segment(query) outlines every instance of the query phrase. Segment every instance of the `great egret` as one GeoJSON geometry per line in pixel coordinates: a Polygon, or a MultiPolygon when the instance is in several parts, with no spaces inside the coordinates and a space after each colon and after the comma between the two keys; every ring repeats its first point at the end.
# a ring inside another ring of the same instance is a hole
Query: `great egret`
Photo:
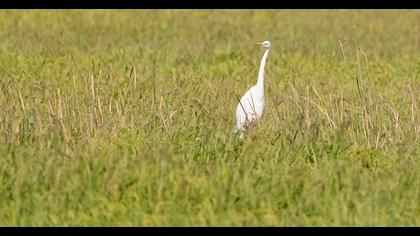
{"type": "Polygon", "coordinates": [[[254,124],[255,121],[261,118],[264,108],[265,104],[264,97],[264,69],[268,55],[271,45],[270,41],[265,41],[257,44],[266,49],[261,60],[258,76],[257,84],[250,88],[243,96],[237,106],[236,113],[236,132],[239,132],[240,138],[242,139],[244,135],[245,128],[250,125],[254,124]]]}

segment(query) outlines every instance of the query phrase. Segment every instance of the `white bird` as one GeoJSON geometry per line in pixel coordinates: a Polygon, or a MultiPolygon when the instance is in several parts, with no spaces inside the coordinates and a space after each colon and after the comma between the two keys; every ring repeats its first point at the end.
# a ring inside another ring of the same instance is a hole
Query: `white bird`
{"type": "Polygon", "coordinates": [[[263,113],[264,108],[265,104],[264,97],[264,69],[268,55],[271,45],[270,41],[265,41],[261,43],[257,43],[257,45],[260,45],[266,49],[261,60],[258,76],[257,84],[250,88],[243,96],[237,106],[236,113],[236,132],[239,132],[240,138],[242,139],[244,135],[245,128],[255,123],[256,120],[260,119],[263,113]]]}

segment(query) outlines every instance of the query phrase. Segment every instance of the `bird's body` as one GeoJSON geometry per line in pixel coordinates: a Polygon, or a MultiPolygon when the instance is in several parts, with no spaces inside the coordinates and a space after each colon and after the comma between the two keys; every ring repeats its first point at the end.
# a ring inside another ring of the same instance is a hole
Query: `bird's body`
{"type": "Polygon", "coordinates": [[[263,111],[265,106],[264,95],[259,88],[255,85],[248,90],[241,99],[237,106],[236,113],[236,127],[238,131],[243,132],[246,126],[254,124],[256,120],[261,119],[263,111]]]}
{"type": "Polygon", "coordinates": [[[243,138],[244,132],[247,126],[253,125],[258,120],[262,117],[265,105],[264,96],[264,69],[271,44],[268,40],[260,44],[266,49],[266,50],[262,58],[259,71],[257,84],[249,89],[243,96],[237,106],[236,111],[236,131],[240,133],[240,138],[243,138]]]}

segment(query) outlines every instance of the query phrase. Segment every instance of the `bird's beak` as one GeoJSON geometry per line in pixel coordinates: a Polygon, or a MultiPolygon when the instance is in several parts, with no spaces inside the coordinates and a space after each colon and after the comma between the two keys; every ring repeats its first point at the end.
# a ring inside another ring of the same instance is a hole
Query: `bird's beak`
{"type": "Polygon", "coordinates": [[[263,45],[263,43],[256,43],[256,45],[260,45],[259,46],[263,45]]]}

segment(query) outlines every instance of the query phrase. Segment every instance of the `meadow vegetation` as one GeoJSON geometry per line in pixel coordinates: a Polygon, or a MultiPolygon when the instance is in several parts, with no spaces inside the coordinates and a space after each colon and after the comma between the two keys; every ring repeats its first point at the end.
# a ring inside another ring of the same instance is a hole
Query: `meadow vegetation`
{"type": "Polygon", "coordinates": [[[420,226],[420,110],[420,11],[411,10],[94,10],[0,10],[0,225],[7,226],[324,226],[420,226]],[[262,119],[240,141],[234,133],[237,98],[256,82],[259,63],[263,52],[255,43],[270,39],[272,46],[266,68],[266,108],[262,119]]]}

